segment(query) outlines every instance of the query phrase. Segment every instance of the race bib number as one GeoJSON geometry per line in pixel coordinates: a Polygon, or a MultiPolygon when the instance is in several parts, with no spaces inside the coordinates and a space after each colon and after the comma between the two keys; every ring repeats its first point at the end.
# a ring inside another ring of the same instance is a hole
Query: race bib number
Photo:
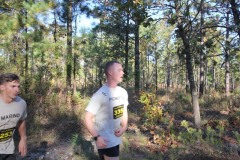
{"type": "Polygon", "coordinates": [[[1,130],[0,133],[0,142],[2,142],[12,139],[14,131],[15,131],[15,128],[8,128],[10,129],[1,130]]]}
{"type": "Polygon", "coordinates": [[[124,108],[124,106],[122,105],[118,105],[120,106],[115,106],[113,109],[113,115],[114,119],[116,119],[123,116],[124,108]]]}

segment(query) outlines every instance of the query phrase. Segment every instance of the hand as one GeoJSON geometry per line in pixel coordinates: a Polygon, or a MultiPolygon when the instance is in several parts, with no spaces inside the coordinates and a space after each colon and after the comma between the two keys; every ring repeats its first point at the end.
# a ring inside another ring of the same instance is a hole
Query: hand
{"type": "Polygon", "coordinates": [[[101,148],[99,149],[104,148],[107,146],[107,142],[103,137],[99,136],[96,142],[97,148],[101,148]]]}
{"type": "Polygon", "coordinates": [[[116,132],[115,133],[114,132],[115,136],[119,137],[126,131],[122,128],[124,127],[122,127],[120,128],[114,131],[116,132]]]}
{"type": "Polygon", "coordinates": [[[21,138],[19,144],[19,152],[22,157],[26,156],[27,152],[27,147],[26,138],[21,138]]]}

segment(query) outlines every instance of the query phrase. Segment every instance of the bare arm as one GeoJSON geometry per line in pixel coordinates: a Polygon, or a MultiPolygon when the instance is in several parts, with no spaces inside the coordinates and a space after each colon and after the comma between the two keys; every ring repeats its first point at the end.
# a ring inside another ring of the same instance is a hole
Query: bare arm
{"type": "Polygon", "coordinates": [[[23,121],[19,121],[18,126],[18,130],[20,137],[19,147],[19,151],[22,157],[24,157],[27,153],[27,143],[26,128],[26,123],[24,119],[23,121]]]}
{"type": "MultiPolygon", "coordinates": [[[[93,122],[94,114],[90,113],[91,112],[86,112],[85,115],[85,125],[87,129],[93,137],[94,137],[99,135],[94,126],[94,120],[93,122]]],[[[102,148],[106,147],[106,141],[103,139],[104,138],[100,136],[100,138],[99,136],[96,142],[97,147],[98,145],[98,148],[102,148]]]]}
{"type": "Polygon", "coordinates": [[[127,130],[128,122],[128,115],[127,110],[125,110],[123,115],[121,123],[122,127],[124,130],[125,132],[127,130]]]}
{"type": "Polygon", "coordinates": [[[92,113],[88,112],[86,112],[85,115],[85,122],[84,120],[85,124],[85,125],[87,129],[93,137],[97,136],[98,134],[96,130],[95,129],[93,120],[94,116],[92,113]]]}

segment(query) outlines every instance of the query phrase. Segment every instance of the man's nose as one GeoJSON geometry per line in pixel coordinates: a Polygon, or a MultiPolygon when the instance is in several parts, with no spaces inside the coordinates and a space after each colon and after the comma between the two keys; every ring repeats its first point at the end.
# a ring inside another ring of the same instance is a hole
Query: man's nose
{"type": "Polygon", "coordinates": [[[20,91],[19,87],[16,87],[15,91],[18,92],[20,91]]]}

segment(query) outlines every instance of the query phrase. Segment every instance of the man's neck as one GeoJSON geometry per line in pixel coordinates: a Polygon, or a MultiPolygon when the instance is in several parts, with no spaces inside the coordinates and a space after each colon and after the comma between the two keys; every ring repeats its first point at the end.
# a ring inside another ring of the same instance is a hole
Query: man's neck
{"type": "Polygon", "coordinates": [[[107,81],[106,84],[108,87],[113,88],[117,87],[117,84],[110,81],[107,81]]]}
{"type": "Polygon", "coordinates": [[[2,94],[0,94],[0,99],[4,102],[8,104],[12,103],[14,100],[14,99],[7,97],[2,94]]]}

